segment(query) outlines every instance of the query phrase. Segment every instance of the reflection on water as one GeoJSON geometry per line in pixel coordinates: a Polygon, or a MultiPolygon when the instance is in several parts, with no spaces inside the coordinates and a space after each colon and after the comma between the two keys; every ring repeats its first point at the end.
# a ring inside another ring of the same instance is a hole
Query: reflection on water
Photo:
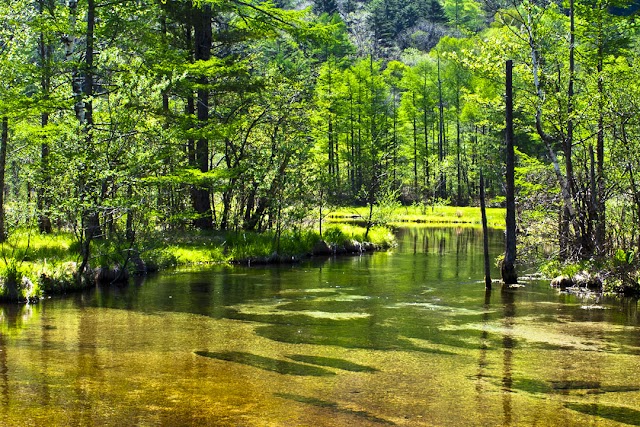
{"type": "MultiPolygon", "coordinates": [[[[582,299],[574,295],[559,294],[543,282],[528,282],[524,288],[484,290],[481,231],[471,228],[412,228],[399,232],[399,247],[389,253],[311,261],[295,266],[253,267],[222,267],[162,274],[126,288],[109,288],[26,306],[0,307],[0,425],[79,425],[344,426],[522,426],[638,425],[640,348],[637,302],[582,299]]],[[[502,251],[502,232],[491,234],[491,253],[502,251]]]]}
{"type": "Polygon", "coordinates": [[[503,398],[504,426],[512,426],[512,405],[511,398],[513,378],[512,377],[512,365],[513,351],[516,345],[516,342],[511,333],[515,318],[516,311],[514,290],[507,287],[503,286],[500,293],[503,311],[504,334],[502,339],[503,357],[503,369],[502,384],[503,398]]]}

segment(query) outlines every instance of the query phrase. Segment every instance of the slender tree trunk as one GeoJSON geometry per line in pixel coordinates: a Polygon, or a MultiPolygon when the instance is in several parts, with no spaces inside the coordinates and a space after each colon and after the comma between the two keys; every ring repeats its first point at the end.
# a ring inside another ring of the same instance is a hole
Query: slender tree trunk
{"type": "Polygon", "coordinates": [[[606,251],[605,245],[606,239],[606,215],[605,192],[604,159],[604,103],[603,99],[604,95],[604,87],[602,75],[603,67],[603,55],[602,48],[599,48],[598,70],[598,110],[599,110],[597,135],[596,158],[597,165],[596,170],[596,212],[595,249],[597,255],[603,255],[606,251]]]}
{"type": "Polygon", "coordinates": [[[462,199],[462,176],[461,153],[461,139],[460,120],[459,113],[456,122],[456,154],[457,176],[457,206],[463,206],[462,199]]]}
{"type": "MultiPolygon", "coordinates": [[[[84,88],[83,92],[84,98],[83,102],[84,106],[85,143],[89,151],[93,152],[93,129],[94,125],[93,114],[93,104],[92,100],[94,92],[94,45],[95,13],[96,11],[95,0],[88,0],[87,9],[87,21],[86,44],[85,59],[84,88]]],[[[88,241],[102,234],[99,215],[97,207],[95,206],[88,212],[87,225],[87,231],[88,241]]],[[[98,189],[93,187],[87,197],[93,197],[96,204],[100,201],[96,200],[98,189]]]]}
{"type": "Polygon", "coordinates": [[[506,61],[506,169],[506,240],[505,255],[502,267],[502,278],[506,285],[517,283],[517,275],[515,267],[516,255],[516,226],[515,203],[515,191],[514,172],[515,166],[514,143],[513,119],[512,71],[513,67],[512,60],[506,61]]]}
{"type": "Polygon", "coordinates": [[[412,115],[413,133],[413,163],[414,185],[414,193],[417,200],[419,194],[418,181],[418,146],[417,123],[416,114],[415,107],[416,109],[415,96],[415,91],[412,94],[413,105],[414,111],[412,115]]]}
{"type": "Polygon", "coordinates": [[[489,249],[488,230],[486,210],[485,199],[485,192],[484,179],[482,169],[480,172],[480,202],[482,223],[483,235],[483,248],[484,260],[485,282],[485,288],[490,291],[492,283],[491,284],[489,249]]]}
{"type": "MultiPolygon", "coordinates": [[[[572,173],[571,152],[568,153],[569,169],[566,176],[562,173],[554,146],[556,142],[555,139],[544,130],[542,115],[542,106],[545,96],[540,79],[540,61],[537,50],[536,42],[534,38],[533,19],[529,13],[527,16],[527,28],[529,35],[528,39],[532,64],[533,78],[534,85],[537,97],[535,120],[536,131],[544,143],[549,154],[560,189],[564,207],[563,205],[559,213],[559,242],[560,250],[559,254],[561,259],[566,259],[568,255],[568,249],[570,229],[575,215],[574,200],[572,194],[571,184],[572,180],[572,173]]],[[[571,42],[571,51],[573,48],[573,42],[571,42]]],[[[566,139],[562,144],[566,146],[566,139]]]]}
{"type": "Polygon", "coordinates": [[[572,155],[574,123],[573,117],[574,107],[574,91],[575,69],[575,19],[574,0],[570,0],[570,35],[569,58],[569,77],[568,88],[567,111],[567,133],[563,146],[565,157],[565,169],[571,197],[575,197],[575,183],[573,169],[572,155]]]}
{"type": "MultiPolygon", "coordinates": [[[[430,178],[431,174],[430,161],[429,138],[428,115],[428,108],[426,104],[426,93],[423,96],[424,101],[422,118],[424,134],[424,145],[425,149],[424,162],[425,184],[426,188],[425,193],[425,203],[430,196],[435,196],[435,194],[430,194],[431,192],[430,178]]],[[[425,81],[423,89],[426,92],[426,76],[425,81]]]]}
{"type": "Polygon", "coordinates": [[[5,201],[4,197],[5,193],[5,180],[6,162],[8,139],[8,117],[4,116],[1,121],[0,154],[0,242],[4,242],[7,238],[5,219],[5,201]]]}
{"type": "MultiPolygon", "coordinates": [[[[135,214],[133,209],[129,208],[126,212],[125,237],[131,243],[135,242],[134,219],[135,214]]],[[[133,188],[130,184],[127,187],[127,198],[132,201],[133,198],[133,188]]]]}
{"type": "MultiPolygon", "coordinates": [[[[49,215],[51,207],[49,198],[47,196],[47,192],[46,186],[50,181],[49,155],[50,149],[45,135],[41,144],[41,150],[40,169],[41,175],[37,190],[38,228],[41,233],[51,233],[52,229],[51,220],[49,215]]],[[[51,69],[50,62],[52,46],[48,43],[44,31],[39,34],[39,44],[38,48],[40,58],[41,88],[44,98],[48,100],[50,91],[51,69]]],[[[49,112],[41,112],[41,126],[44,130],[49,122],[49,112]]],[[[38,0],[38,11],[41,17],[45,14],[45,0],[38,0]]],[[[55,3],[50,1],[46,3],[46,7],[53,16],[55,3]]]]}
{"type": "MultiPolygon", "coordinates": [[[[87,0],[87,16],[86,43],[83,79],[81,98],[76,104],[81,105],[78,118],[81,124],[83,124],[86,150],[90,153],[94,153],[93,140],[93,105],[92,101],[94,81],[94,40],[95,18],[95,0],[87,0]]],[[[81,245],[82,261],[77,273],[77,279],[80,283],[89,265],[91,243],[96,237],[101,235],[100,221],[98,209],[98,185],[95,177],[89,175],[93,172],[90,167],[87,171],[86,181],[80,184],[83,188],[82,198],[92,206],[83,212],[81,222],[84,235],[81,245]]]]}
{"type": "MultiPolygon", "coordinates": [[[[210,59],[211,55],[212,34],[211,13],[210,5],[204,4],[200,10],[196,11],[195,16],[194,34],[195,46],[195,61],[206,61],[210,59]]],[[[194,226],[200,229],[211,229],[213,226],[210,197],[210,192],[207,188],[196,187],[194,194],[194,207],[197,217],[194,222],[194,226]]],[[[209,119],[209,90],[207,87],[208,80],[205,76],[201,76],[198,82],[200,87],[197,91],[198,100],[196,109],[197,113],[197,117],[201,130],[207,126],[209,119]]],[[[196,143],[195,154],[197,166],[201,172],[207,172],[209,169],[209,146],[207,137],[201,134],[196,143]]]]}
{"type": "Polygon", "coordinates": [[[445,133],[444,114],[444,107],[442,87],[442,82],[440,74],[440,58],[438,53],[438,61],[437,65],[438,79],[439,109],[439,120],[438,143],[438,158],[441,170],[438,185],[438,196],[443,199],[446,198],[446,178],[442,169],[444,158],[445,133]]]}
{"type": "Polygon", "coordinates": [[[334,155],[333,132],[333,122],[330,116],[328,122],[328,131],[327,135],[328,141],[328,173],[331,181],[333,182],[335,179],[335,165],[334,155]]]}

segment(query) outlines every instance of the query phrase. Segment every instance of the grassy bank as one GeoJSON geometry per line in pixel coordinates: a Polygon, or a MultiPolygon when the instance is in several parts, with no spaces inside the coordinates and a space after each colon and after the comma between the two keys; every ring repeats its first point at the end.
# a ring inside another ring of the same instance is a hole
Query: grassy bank
{"type": "MultiPolygon", "coordinates": [[[[430,206],[413,205],[409,206],[396,207],[384,213],[385,220],[391,223],[423,223],[449,225],[456,224],[481,225],[481,213],[479,207],[430,206]]],[[[347,220],[354,221],[361,221],[367,219],[369,211],[367,207],[350,207],[334,209],[328,216],[329,220],[343,221],[347,220]]],[[[488,226],[494,228],[505,228],[505,209],[501,208],[487,208],[487,216],[488,226]]]]}
{"type": "MultiPolygon", "coordinates": [[[[298,232],[288,231],[282,232],[279,236],[272,232],[262,233],[234,232],[173,232],[157,233],[138,241],[133,251],[129,244],[100,240],[93,242],[91,250],[93,255],[90,262],[92,267],[110,267],[126,264],[129,269],[136,269],[130,262],[131,254],[135,253],[149,270],[164,269],[179,266],[224,263],[279,262],[296,260],[309,255],[321,238],[318,232],[311,230],[303,230],[298,232]]],[[[41,235],[34,230],[15,231],[8,240],[0,246],[0,301],[21,301],[74,290],[92,284],[91,276],[81,284],[75,279],[80,258],[78,246],[72,233],[60,233],[41,235]]],[[[322,238],[334,246],[339,246],[351,240],[364,241],[365,228],[350,224],[333,224],[325,227],[322,238]]],[[[390,247],[394,242],[394,236],[387,227],[375,227],[369,232],[368,241],[381,248],[390,247]]]]}

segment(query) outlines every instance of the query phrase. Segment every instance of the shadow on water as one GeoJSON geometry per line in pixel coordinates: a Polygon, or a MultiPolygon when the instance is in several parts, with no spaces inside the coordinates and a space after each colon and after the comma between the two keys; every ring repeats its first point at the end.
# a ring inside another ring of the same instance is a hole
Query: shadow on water
{"type": "Polygon", "coordinates": [[[515,290],[503,285],[500,295],[503,308],[503,319],[505,330],[502,341],[503,355],[502,400],[504,418],[504,426],[512,426],[512,409],[511,394],[513,385],[512,370],[513,351],[515,347],[516,342],[511,333],[515,320],[516,311],[515,298],[515,290]]]}
{"type": "Polygon", "coordinates": [[[640,411],[626,407],[610,406],[598,404],[589,404],[567,403],[566,402],[565,407],[578,412],[592,416],[595,416],[612,420],[622,423],[630,425],[640,426],[640,411]]]}
{"type": "Polygon", "coordinates": [[[280,374],[302,376],[332,376],[337,374],[332,371],[314,366],[261,356],[245,352],[221,352],[195,351],[195,354],[204,357],[224,361],[238,363],[268,371],[275,372],[280,374]]]}
{"type": "Polygon", "coordinates": [[[9,384],[8,365],[8,360],[6,340],[4,334],[0,331],[0,382],[2,389],[0,393],[2,401],[3,412],[7,412],[10,398],[9,384]]]}
{"type": "Polygon", "coordinates": [[[289,355],[285,357],[295,361],[309,364],[334,368],[354,372],[377,372],[378,369],[355,363],[342,359],[314,356],[295,354],[297,355],[289,355]]]}
{"type": "Polygon", "coordinates": [[[487,358],[489,347],[487,325],[489,318],[490,302],[492,293],[491,289],[485,289],[483,308],[482,323],[483,327],[480,337],[480,349],[478,361],[478,370],[475,376],[475,383],[476,399],[479,413],[481,413],[485,406],[484,397],[485,389],[484,387],[486,379],[491,376],[486,374],[486,370],[488,365],[487,358]]]}
{"type": "Polygon", "coordinates": [[[586,394],[598,394],[624,392],[635,392],[640,391],[640,387],[634,386],[624,386],[602,385],[600,381],[575,381],[565,380],[545,381],[528,378],[519,378],[514,380],[512,385],[513,389],[535,394],[559,394],[568,395],[573,392],[581,395],[586,394]]]}
{"type": "Polygon", "coordinates": [[[358,328],[354,328],[354,324],[326,327],[318,326],[282,325],[261,326],[255,329],[256,335],[276,341],[291,344],[303,344],[326,345],[357,349],[386,350],[401,350],[446,355],[455,355],[456,353],[442,349],[421,347],[414,344],[409,340],[397,335],[382,327],[366,327],[362,330],[363,334],[358,334],[358,328]]]}
{"type": "Polygon", "coordinates": [[[315,398],[292,394],[284,393],[276,393],[275,396],[284,399],[318,407],[324,409],[328,409],[337,414],[353,416],[368,421],[388,425],[397,425],[391,421],[378,417],[377,417],[367,412],[340,407],[338,403],[315,398]]]}

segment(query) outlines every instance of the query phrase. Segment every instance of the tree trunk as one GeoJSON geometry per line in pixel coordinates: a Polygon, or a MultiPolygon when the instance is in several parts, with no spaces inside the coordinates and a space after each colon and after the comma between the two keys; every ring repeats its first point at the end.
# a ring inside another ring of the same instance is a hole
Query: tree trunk
{"type": "Polygon", "coordinates": [[[441,170],[438,185],[438,194],[441,199],[446,199],[446,178],[442,169],[444,158],[445,133],[444,114],[444,106],[442,88],[442,81],[440,75],[440,58],[438,54],[438,61],[437,65],[438,77],[439,107],[439,120],[438,143],[438,158],[441,170]]]}
{"type": "MultiPolygon", "coordinates": [[[[94,40],[95,18],[95,0],[88,0],[87,9],[86,47],[85,51],[84,70],[82,74],[82,89],[79,98],[76,102],[76,112],[79,121],[83,126],[86,150],[90,153],[94,152],[93,141],[93,106],[92,102],[94,81],[94,40]]],[[[82,212],[81,224],[83,236],[81,240],[81,247],[82,261],[77,273],[77,279],[80,284],[89,265],[91,241],[101,234],[101,230],[98,209],[98,191],[96,178],[91,176],[94,172],[90,165],[85,171],[84,181],[80,183],[81,189],[81,199],[91,205],[82,212]]]]}
{"type": "MultiPolygon", "coordinates": [[[[528,39],[532,64],[534,86],[537,98],[535,120],[536,131],[544,143],[549,154],[560,189],[564,207],[561,209],[560,216],[559,235],[560,257],[565,259],[568,254],[568,246],[570,238],[570,226],[573,222],[575,215],[574,201],[572,195],[571,185],[572,179],[568,173],[566,178],[562,173],[554,147],[555,141],[553,137],[545,132],[542,120],[542,104],[545,97],[540,80],[540,61],[538,56],[534,34],[532,18],[530,14],[527,17],[527,24],[529,36],[528,39]]],[[[572,165],[569,152],[569,161],[570,171],[572,165]]]]}
{"type": "Polygon", "coordinates": [[[517,283],[517,275],[515,267],[516,255],[516,226],[515,203],[515,190],[514,173],[515,165],[514,144],[513,121],[512,71],[513,65],[511,59],[506,62],[506,171],[506,240],[505,255],[502,267],[502,277],[505,284],[512,284],[517,283]]]}
{"type": "MultiPolygon", "coordinates": [[[[47,195],[46,185],[50,182],[49,155],[50,149],[45,135],[42,142],[41,147],[40,169],[41,175],[37,190],[38,229],[42,233],[51,233],[52,229],[50,215],[51,203],[47,195]]],[[[44,99],[49,99],[51,74],[50,61],[52,50],[51,44],[47,42],[44,32],[40,32],[38,45],[40,59],[41,89],[44,99]]],[[[49,112],[41,112],[41,126],[44,130],[48,124],[49,120],[49,112]]],[[[45,0],[38,0],[38,11],[41,16],[45,14],[45,0]]],[[[52,15],[55,7],[55,2],[49,1],[46,5],[52,15]]]]}
{"type": "Polygon", "coordinates": [[[459,112],[456,119],[456,152],[457,174],[457,206],[463,206],[462,197],[462,176],[461,153],[461,134],[459,112]]]}
{"type": "Polygon", "coordinates": [[[413,160],[414,190],[414,194],[417,201],[418,197],[419,191],[418,184],[418,157],[417,140],[418,140],[417,133],[417,125],[416,114],[415,107],[416,109],[415,96],[415,92],[412,92],[412,98],[414,111],[412,115],[413,135],[413,160]]]}
{"type": "MultiPolygon", "coordinates": [[[[85,63],[86,69],[84,75],[83,93],[84,97],[83,103],[84,107],[85,143],[89,150],[93,152],[93,102],[92,102],[94,83],[94,40],[95,18],[95,0],[88,0],[87,11],[87,25],[86,42],[85,63]]],[[[86,223],[87,227],[86,233],[89,241],[95,237],[102,234],[98,210],[97,206],[93,206],[87,213],[88,219],[86,223]]],[[[93,197],[97,205],[98,200],[95,200],[98,188],[90,188],[87,196],[93,197]]]]}
{"type": "Polygon", "coordinates": [[[486,211],[485,198],[485,192],[484,179],[482,169],[480,172],[480,202],[482,222],[483,236],[483,248],[484,260],[485,282],[485,288],[490,291],[491,288],[491,283],[489,251],[488,230],[486,211]]]}
{"type": "Polygon", "coordinates": [[[596,156],[597,167],[596,168],[596,204],[595,208],[596,212],[595,240],[596,252],[597,255],[604,255],[606,250],[605,246],[606,238],[606,215],[605,192],[604,161],[604,104],[603,100],[604,94],[604,86],[602,78],[603,64],[603,56],[602,47],[599,50],[599,57],[597,70],[598,74],[598,110],[599,108],[597,139],[596,156]]]}
{"type": "MultiPolygon", "coordinates": [[[[205,4],[195,15],[194,35],[195,45],[195,61],[206,61],[210,59],[211,55],[212,34],[211,13],[210,6],[205,4]]],[[[193,203],[197,217],[194,222],[194,226],[200,229],[209,229],[213,228],[210,194],[209,190],[205,188],[196,187],[193,193],[194,198],[193,203]]],[[[205,128],[209,119],[209,91],[207,87],[208,80],[205,76],[201,76],[198,83],[200,87],[197,91],[197,118],[201,129],[205,128]]],[[[203,135],[200,136],[196,143],[195,154],[197,166],[201,172],[207,172],[209,169],[209,148],[208,139],[203,135]]]]}
{"type": "Polygon", "coordinates": [[[5,185],[5,180],[6,160],[8,140],[8,117],[4,116],[2,119],[0,145],[0,242],[4,242],[6,239],[5,210],[5,202],[4,197],[5,193],[4,189],[5,185]]]}

